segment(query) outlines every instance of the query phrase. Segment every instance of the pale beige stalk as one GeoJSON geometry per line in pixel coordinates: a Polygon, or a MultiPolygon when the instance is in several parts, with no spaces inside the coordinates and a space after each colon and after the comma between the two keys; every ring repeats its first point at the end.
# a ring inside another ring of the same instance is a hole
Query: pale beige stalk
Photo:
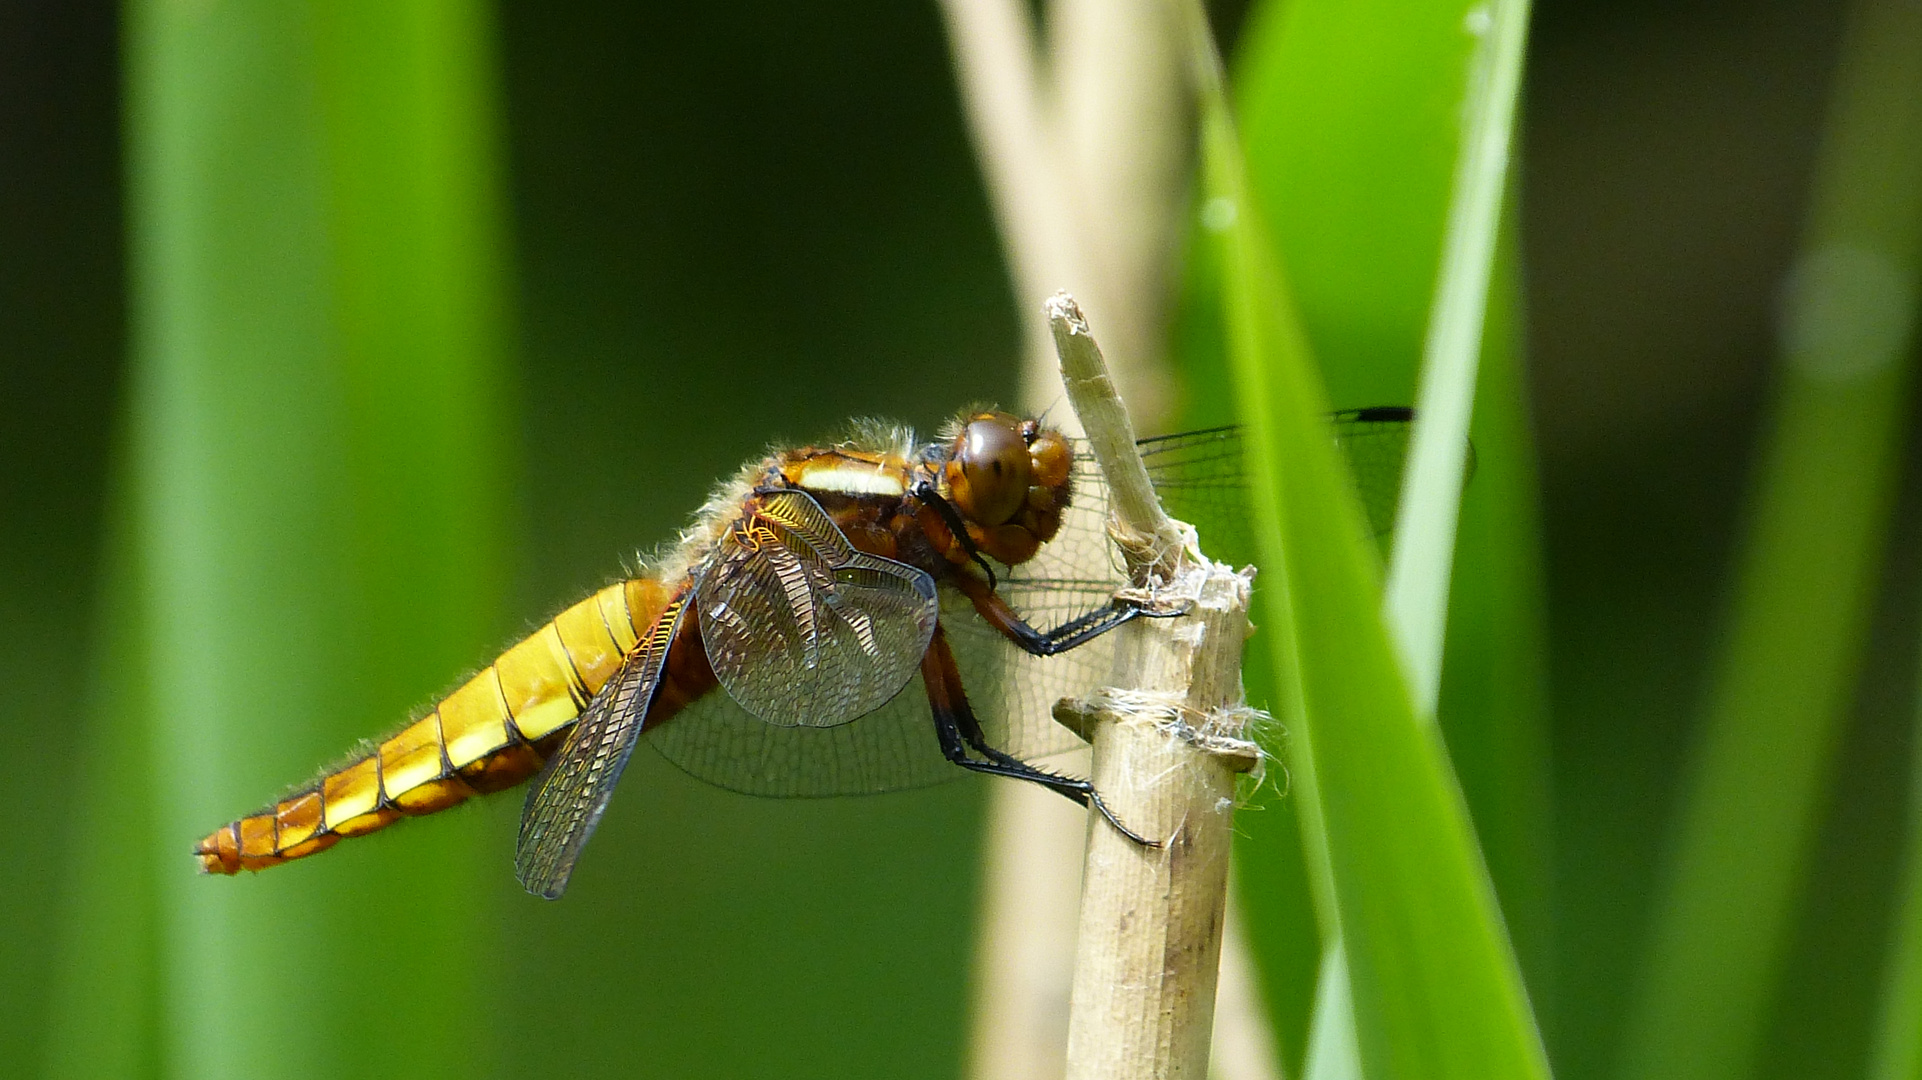
{"type": "Polygon", "coordinates": [[[1163,844],[1159,849],[1145,848],[1096,818],[1090,826],[1069,1027],[1067,1074],[1070,1080],[1200,1080],[1207,1075],[1221,950],[1237,774],[1251,764],[1253,755],[1191,736],[1242,705],[1240,665],[1251,579],[1215,565],[1201,579],[1193,611],[1175,620],[1138,620],[1119,631],[1115,682],[1129,681],[1126,691],[1108,691],[1073,707],[1093,718],[1094,783],[1123,823],[1163,844]]]}
{"type": "MultiPolygon", "coordinates": [[[[1061,166],[1076,217],[1079,242],[1098,292],[1077,293],[1101,326],[1104,349],[1133,414],[1150,428],[1169,411],[1171,377],[1166,360],[1166,323],[1174,292],[1169,285],[1189,189],[1194,138],[1193,109],[1180,10],[1168,0],[1053,0],[1048,6],[1048,53],[1052,61],[1053,107],[1061,166]]],[[[1029,381],[1053,378],[1051,357],[1041,357],[1029,381]]],[[[1077,287],[1069,281],[1045,282],[1031,297],[1077,287]]]]}
{"type": "MultiPolygon", "coordinates": [[[[1027,350],[1021,407],[1074,427],[1072,413],[1057,407],[1063,394],[1046,324],[1029,300],[1064,287],[1075,290],[1100,320],[1117,382],[1151,430],[1157,430],[1170,395],[1163,355],[1174,248],[1187,195],[1193,112],[1178,9],[1164,0],[1053,0],[1046,7],[1047,47],[1039,46],[1029,6],[1019,0],[943,0],[961,94],[1011,269],[1027,350]]],[[[1084,819],[1056,795],[1010,781],[990,786],[970,1074],[980,1080],[1057,1080],[1062,1074],[1084,819]]],[[[1272,1044],[1259,1003],[1251,999],[1227,1013],[1262,1027],[1233,1040],[1238,1045],[1272,1044]]],[[[1224,988],[1224,995],[1253,989],[1244,979],[1224,988]]]]}
{"type": "Polygon", "coordinates": [[[1179,599],[1188,609],[1177,617],[1136,619],[1119,630],[1111,684],[1084,700],[1059,702],[1055,716],[1088,736],[1093,747],[1093,782],[1120,820],[1161,845],[1149,848],[1091,816],[1069,1026],[1067,1076],[1072,1080],[1202,1079],[1207,1073],[1225,913],[1237,774],[1255,764],[1258,753],[1242,736],[1247,715],[1240,674],[1253,574],[1212,563],[1201,555],[1193,529],[1165,516],[1135,447],[1132,427],[1085,321],[1071,298],[1058,293],[1048,308],[1065,384],[1109,487],[1112,527],[1134,574],[1134,583],[1156,603],[1179,599]]]}
{"type": "Polygon", "coordinates": [[[1084,811],[1040,786],[1010,780],[991,783],[988,799],[968,1074],[975,1080],[1059,1080],[1063,1075],[1086,820],[1084,811]]]}
{"type": "Polygon", "coordinates": [[[1138,411],[1157,418],[1168,395],[1163,350],[1173,252],[1186,195],[1192,140],[1192,109],[1178,9],[1164,0],[1055,0],[1048,8],[1048,49],[1040,48],[1027,4],[1019,0],[942,0],[961,96],[1012,272],[1027,351],[1022,397],[1029,408],[1048,408],[1061,396],[1046,324],[1027,304],[1058,289],[1070,289],[1102,322],[1119,381],[1138,411]]]}
{"type": "Polygon", "coordinates": [[[1123,403],[1087,321],[1074,298],[1063,290],[1053,295],[1044,307],[1067,396],[1086,434],[1090,450],[1106,481],[1112,529],[1132,567],[1157,568],[1164,554],[1182,547],[1185,536],[1163,510],[1136,447],[1136,434],[1127,407],[1123,403]]]}
{"type": "Polygon", "coordinates": [[[1209,1069],[1213,1080],[1283,1080],[1274,1033],[1265,1014],[1259,975],[1246,936],[1245,916],[1231,874],[1221,953],[1221,965],[1209,1069]]]}
{"type": "MultiPolygon", "coordinates": [[[[1009,781],[990,785],[968,1073],[979,1080],[1058,1080],[1062,1076],[1084,821],[1071,804],[1033,785],[1009,781]]],[[[1065,286],[1099,292],[1082,266],[1077,221],[1066,196],[1065,165],[1059,160],[1032,20],[1025,0],[942,0],[963,108],[971,131],[1013,279],[1026,347],[1021,408],[1035,413],[1053,406],[1062,395],[1046,322],[1029,300],[1065,286]]],[[[1051,419],[1072,425],[1073,417],[1059,409],[1051,419]]]]}
{"type": "MultiPolygon", "coordinates": [[[[1039,297],[1065,287],[1096,297],[1102,291],[1087,267],[1078,225],[1048,103],[1052,96],[1044,87],[1032,21],[1025,0],[942,0],[960,92],[1018,297],[1039,297]]],[[[1045,408],[1060,396],[1046,323],[1024,303],[1018,306],[1027,350],[1025,397],[1045,408]]]]}

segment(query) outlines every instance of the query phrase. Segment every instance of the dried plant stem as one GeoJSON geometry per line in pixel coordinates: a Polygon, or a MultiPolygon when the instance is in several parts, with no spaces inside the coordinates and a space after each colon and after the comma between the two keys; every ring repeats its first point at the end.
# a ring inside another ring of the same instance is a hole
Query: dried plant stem
{"type": "MultiPolygon", "coordinates": [[[[1037,298],[1059,288],[1073,289],[1100,316],[1115,375],[1145,425],[1156,426],[1170,396],[1162,358],[1172,256],[1186,199],[1192,141],[1192,105],[1178,11],[1164,0],[1050,0],[1037,8],[1017,0],[941,0],[961,95],[1018,298],[1037,298]]],[[[969,1075],[981,1080],[1061,1080],[1085,825],[1071,806],[1034,786],[1010,782],[991,785],[969,1075]]],[[[1019,407],[1073,429],[1074,416],[1058,406],[1064,394],[1047,324],[1023,302],[1021,324],[1026,348],[1019,407]]]]}
{"type": "Polygon", "coordinates": [[[1160,581],[1155,595],[1178,594],[1191,605],[1180,617],[1137,619],[1120,629],[1111,684],[1085,700],[1059,702],[1056,718],[1091,736],[1094,782],[1121,820],[1162,845],[1149,849],[1096,820],[1089,836],[1069,1028],[1067,1076],[1072,1080],[1203,1077],[1207,1072],[1227,892],[1236,774],[1254,763],[1254,748],[1240,738],[1245,709],[1240,674],[1253,572],[1237,572],[1201,557],[1191,530],[1167,518],[1156,500],[1133,442],[1133,430],[1084,321],[1071,298],[1059,293],[1049,304],[1050,323],[1061,354],[1064,381],[1109,485],[1117,535],[1146,541],[1124,546],[1146,586],[1150,570],[1160,581]]]}
{"type": "Polygon", "coordinates": [[[1070,1079],[1203,1078],[1207,1073],[1224,917],[1236,776],[1247,760],[1184,735],[1185,717],[1211,716],[1240,705],[1239,659],[1246,634],[1249,579],[1223,570],[1206,577],[1195,610],[1180,619],[1139,623],[1126,629],[1117,656],[1116,682],[1128,677],[1131,692],[1100,694],[1093,703],[1094,782],[1123,822],[1164,842],[1160,849],[1145,848],[1098,821],[1089,837],[1069,1029],[1067,1074],[1070,1079]]]}
{"type": "MultiPolygon", "coordinates": [[[[1172,406],[1166,332],[1183,217],[1190,194],[1194,140],[1192,93],[1180,8],[1167,0],[1048,0],[1045,22],[1057,152],[1076,216],[1077,239],[1099,292],[1077,292],[1098,318],[1107,355],[1135,416],[1149,429],[1164,419],[1172,406]]],[[[1044,283],[1026,299],[1078,285],[1066,279],[1044,283]]],[[[1053,356],[1047,354],[1029,380],[1053,379],[1053,356]]]]}
{"type": "Polygon", "coordinates": [[[1125,552],[1132,560],[1139,545],[1158,552],[1179,546],[1183,538],[1162,509],[1135,446],[1136,436],[1127,408],[1121,400],[1087,322],[1072,296],[1064,291],[1054,294],[1046,304],[1048,323],[1059,359],[1062,380],[1108,486],[1111,512],[1123,540],[1125,552]]]}
{"type": "Polygon", "coordinates": [[[1279,1064],[1281,1058],[1273,1031],[1265,1014],[1261,985],[1247,937],[1245,909],[1239,901],[1241,896],[1231,876],[1223,933],[1221,966],[1209,1063],[1210,1075],[1218,1080],[1284,1080],[1279,1064]]]}
{"type": "MultiPolygon", "coordinates": [[[[1053,125],[1044,106],[1044,73],[1038,70],[1033,20],[1022,0],[943,0],[941,7],[947,25],[965,111],[991,195],[991,202],[1019,295],[1033,297],[1064,286],[1085,292],[1097,291],[1085,261],[1053,125]]],[[[1029,387],[1029,397],[1046,401],[1055,398],[1046,326],[1023,319],[1030,361],[1025,368],[1047,376],[1029,387]]]]}
{"type": "Polygon", "coordinates": [[[976,1080],[1059,1080],[1063,1076],[1070,989],[1072,984],[1076,922],[1081,888],[1080,871],[1086,828],[1083,812],[1054,793],[1031,784],[1003,780],[992,785],[988,822],[968,1075],[976,1080]]]}
{"type": "MultiPolygon", "coordinates": [[[[1159,405],[1167,396],[1161,358],[1171,258],[1187,193],[1191,103],[1177,10],[1162,0],[1053,0],[1047,7],[1047,46],[1042,47],[1029,6],[1019,0],[941,0],[964,107],[1019,298],[1042,296],[1057,288],[1071,289],[1102,317],[1119,378],[1138,408],[1159,405]]],[[[1029,311],[1023,313],[1022,326],[1028,349],[1023,396],[1030,408],[1047,408],[1061,396],[1046,326],[1029,311]]]]}
{"type": "MultiPolygon", "coordinates": [[[[1071,806],[1031,785],[1009,781],[991,785],[968,1075],[978,1080],[1059,1080],[1062,1075],[1083,825],[1071,806]]],[[[941,0],[964,111],[972,133],[1017,296],[1040,297],[1061,286],[1085,290],[1093,284],[1083,267],[1077,230],[1049,112],[1032,16],[1023,0],[941,0]]],[[[1046,323],[1024,310],[1021,325],[1025,344],[1021,408],[1036,413],[1049,409],[1062,396],[1046,323]]]]}

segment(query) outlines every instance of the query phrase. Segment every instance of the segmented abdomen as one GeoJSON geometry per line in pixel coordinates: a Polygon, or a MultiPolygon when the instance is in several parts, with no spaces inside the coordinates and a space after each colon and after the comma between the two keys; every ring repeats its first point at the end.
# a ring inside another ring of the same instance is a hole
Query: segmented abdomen
{"type": "Polygon", "coordinates": [[[360,758],[260,812],[220,828],[195,845],[204,872],[232,874],[244,869],[257,870],[324,850],[343,838],[375,831],[403,817],[428,814],[522,782],[539,770],[588,702],[612,676],[672,599],[672,591],[655,580],[635,579],[606,588],[570,608],[498,658],[429,713],[360,758]]]}

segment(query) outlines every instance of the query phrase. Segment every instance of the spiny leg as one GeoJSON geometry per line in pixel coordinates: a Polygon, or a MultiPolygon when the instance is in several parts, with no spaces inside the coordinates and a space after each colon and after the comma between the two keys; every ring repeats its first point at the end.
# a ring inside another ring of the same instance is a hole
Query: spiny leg
{"type": "Polygon", "coordinates": [[[1052,656],[1075,648],[1117,627],[1143,613],[1143,609],[1133,604],[1111,603],[1045,632],[1037,631],[1022,620],[1014,619],[1007,634],[1023,650],[1037,656],[1052,656]]]}
{"type": "Polygon", "coordinates": [[[971,598],[981,616],[1019,647],[1035,656],[1052,656],[1079,646],[1140,615],[1159,617],[1181,614],[1177,611],[1149,611],[1134,603],[1117,600],[1045,632],[1035,629],[1010,608],[998,593],[998,580],[992,568],[976,548],[959,513],[933,484],[924,482],[916,486],[912,494],[937,512],[959,545],[982,572],[986,580],[964,573],[958,575],[956,583],[971,598]]]}
{"type": "Polygon", "coordinates": [[[1146,608],[1133,602],[1116,600],[1046,631],[1038,630],[1024,620],[990,584],[967,575],[956,575],[955,584],[970,600],[979,615],[997,631],[1026,653],[1044,658],[1077,648],[1137,617],[1167,617],[1182,614],[1179,610],[1166,611],[1146,608]]]}
{"type": "Polygon", "coordinates": [[[1117,831],[1145,847],[1159,848],[1161,843],[1144,837],[1125,826],[1111,810],[1091,781],[1067,777],[1038,768],[991,746],[970,707],[943,630],[937,625],[922,665],[923,679],[928,691],[934,723],[943,755],[952,763],[975,772],[1036,783],[1084,806],[1093,806],[1117,831]],[[970,746],[988,760],[978,760],[967,756],[970,746]]]}

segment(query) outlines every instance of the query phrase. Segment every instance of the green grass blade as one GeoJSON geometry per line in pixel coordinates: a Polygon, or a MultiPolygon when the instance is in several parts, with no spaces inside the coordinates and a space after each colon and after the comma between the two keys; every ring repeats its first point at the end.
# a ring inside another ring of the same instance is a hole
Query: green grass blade
{"type": "Polygon", "coordinates": [[[1539,1020],[1552,1028],[1550,1001],[1551,893],[1549,868],[1551,859],[1546,604],[1537,481],[1522,369],[1521,295],[1516,214],[1511,203],[1499,245],[1485,331],[1472,435],[1477,468],[1463,495],[1438,713],[1451,758],[1465,794],[1539,1020]]]}
{"type": "MultiPolygon", "coordinates": [[[[1475,446],[1479,449],[1475,484],[1466,492],[1454,572],[1460,583],[1450,601],[1446,668],[1440,689],[1440,713],[1447,740],[1535,1007],[1541,1009],[1549,951],[1548,818],[1544,617],[1534,476],[1520,383],[1515,238],[1510,213],[1499,246],[1477,391],[1475,446]]],[[[1359,1074],[1345,960],[1338,946],[1326,951],[1304,1074],[1316,1080],[1334,1080],[1359,1074]]]]}
{"type": "Polygon", "coordinates": [[[154,803],[145,723],[151,711],[144,668],[137,662],[149,631],[134,563],[136,551],[123,478],[112,502],[118,512],[108,524],[107,550],[113,560],[105,569],[83,711],[86,753],[74,787],[75,815],[60,891],[64,917],[57,949],[41,1074],[53,1080],[79,1080],[107,1076],[130,1079],[160,1076],[156,876],[150,859],[131,858],[116,840],[128,821],[140,821],[154,803]]]}
{"type": "MultiPolygon", "coordinates": [[[[1462,140],[1463,101],[1478,40],[1465,29],[1474,5],[1409,9],[1398,5],[1297,3],[1255,7],[1242,37],[1235,82],[1253,196],[1276,247],[1285,254],[1298,309],[1337,407],[1412,402],[1462,140]]],[[[1542,602],[1532,460],[1519,367],[1519,299],[1512,229],[1505,238],[1490,303],[1472,438],[1485,452],[1464,500],[1456,568],[1463,581],[1452,597],[1440,717],[1503,904],[1532,983],[1547,967],[1547,809],[1546,696],[1540,659],[1542,602]]],[[[1308,800],[1297,783],[1294,794],[1274,798],[1265,787],[1243,817],[1238,859],[1246,920],[1287,1071],[1300,1072],[1310,993],[1301,973],[1314,970],[1322,950],[1304,914],[1300,843],[1288,830],[1308,800]]],[[[1178,341],[1191,423],[1218,423],[1230,418],[1235,393],[1224,373],[1213,261],[1200,253],[1190,259],[1178,341]]],[[[1251,694],[1274,705],[1257,657],[1247,671],[1251,694]]],[[[1256,605],[1273,602],[1273,574],[1256,605]]],[[[1262,612],[1256,620],[1268,633],[1278,620],[1262,612]]]]}
{"type": "Polygon", "coordinates": [[[1540,1077],[1547,1066],[1463,805],[1436,731],[1418,720],[1379,613],[1380,591],[1374,551],[1322,419],[1326,405],[1279,271],[1249,200],[1237,137],[1217,85],[1203,92],[1204,182],[1220,222],[1225,335],[1251,439],[1250,464],[1257,523],[1268,573],[1281,576],[1296,632],[1268,635],[1276,667],[1298,666],[1304,717],[1289,749],[1302,799],[1314,799],[1323,816],[1331,881],[1348,959],[1361,1063],[1370,1076],[1540,1077]]]}
{"type": "Polygon", "coordinates": [[[1344,949],[1340,939],[1336,938],[1324,955],[1317,982],[1311,1032],[1302,1074],[1312,1080],[1360,1080],[1364,1078],[1354,1021],[1352,993],[1344,949]]]}
{"type": "Polygon", "coordinates": [[[1911,5],[1868,0],[1858,10],[1841,58],[1807,231],[1790,298],[1776,396],[1728,624],[1709,699],[1704,737],[1688,789],[1625,1038],[1620,1075],[1629,1079],[1685,1076],[1713,1080],[1750,1075],[1777,982],[1818,809],[1863,649],[1880,555],[1888,527],[1922,252],[1922,23],[1911,5]]]}
{"type": "MultiPolygon", "coordinates": [[[[1872,1080],[1915,1080],[1922,1077],[1922,738],[1912,747],[1911,784],[1905,876],[1896,916],[1892,946],[1885,975],[1883,993],[1873,1045],[1869,1075],[1872,1080]]],[[[1922,708],[1918,708],[1918,728],[1922,728],[1922,708]]]]}
{"type": "MultiPolygon", "coordinates": [[[[1253,194],[1287,264],[1302,318],[1337,407],[1413,401],[1417,359],[1424,346],[1462,140],[1462,109],[1478,40],[1465,29],[1476,5],[1409,9],[1395,4],[1310,3],[1258,7],[1243,38],[1235,81],[1253,194]]],[[[1461,610],[1477,644],[1457,643],[1451,626],[1442,721],[1505,905],[1545,895],[1546,861],[1538,843],[1498,855],[1494,838],[1516,828],[1540,833],[1546,817],[1545,697],[1542,672],[1528,660],[1542,639],[1540,564],[1534,476],[1519,355],[1521,302],[1511,229],[1496,269],[1503,283],[1490,295],[1473,440],[1480,449],[1477,474],[1465,493],[1459,568],[1477,576],[1450,605],[1461,610]],[[1504,655],[1501,673],[1476,674],[1485,661],[1480,641],[1504,655]],[[1485,749],[1502,757],[1499,770],[1469,758],[1485,749]],[[1453,693],[1447,671],[1464,675],[1453,693]]],[[[1191,324],[1184,352],[1209,343],[1191,324]]]]}
{"type": "MultiPolygon", "coordinates": [[[[1470,61],[1461,148],[1453,186],[1439,279],[1424,352],[1416,426],[1403,481],[1383,610],[1411,684],[1417,716],[1434,720],[1441,686],[1443,645],[1466,460],[1462,449],[1467,439],[1495,258],[1525,47],[1529,5],[1524,1],[1474,9],[1468,24],[1481,40],[1470,61]]],[[[1360,1072],[1345,945],[1324,963],[1307,1074],[1317,1080],[1355,1075],[1360,1072]]]]}
{"type": "Polygon", "coordinates": [[[1384,600],[1387,617],[1408,673],[1418,714],[1433,718],[1439,692],[1448,597],[1466,458],[1462,449],[1467,440],[1514,127],[1529,16],[1528,0],[1502,0],[1474,10],[1469,17],[1470,30],[1482,39],[1471,62],[1460,160],[1454,183],[1440,275],[1428,333],[1417,400],[1418,416],[1406,470],[1384,600]]]}
{"type": "MultiPolygon", "coordinates": [[[[108,617],[136,613],[127,670],[145,704],[138,748],[154,796],[143,812],[99,824],[80,846],[140,864],[128,880],[150,873],[158,1044],[128,1056],[158,1060],[163,1076],[469,1075],[486,1038],[488,912],[476,884],[479,817],[458,815],[345,847],[325,860],[235,880],[196,877],[188,850],[199,836],[305,778],[365,736],[391,728],[498,640],[508,474],[503,434],[502,232],[495,196],[490,27],[479,4],[240,5],[208,8],[139,2],[129,7],[126,39],[133,331],[127,591],[108,617]]],[[[111,984],[114,972],[77,971],[76,986],[111,984]]],[[[93,1017],[55,1018],[74,1031],[93,1017]]],[[[115,887],[83,876],[77,889],[115,887]]]]}

